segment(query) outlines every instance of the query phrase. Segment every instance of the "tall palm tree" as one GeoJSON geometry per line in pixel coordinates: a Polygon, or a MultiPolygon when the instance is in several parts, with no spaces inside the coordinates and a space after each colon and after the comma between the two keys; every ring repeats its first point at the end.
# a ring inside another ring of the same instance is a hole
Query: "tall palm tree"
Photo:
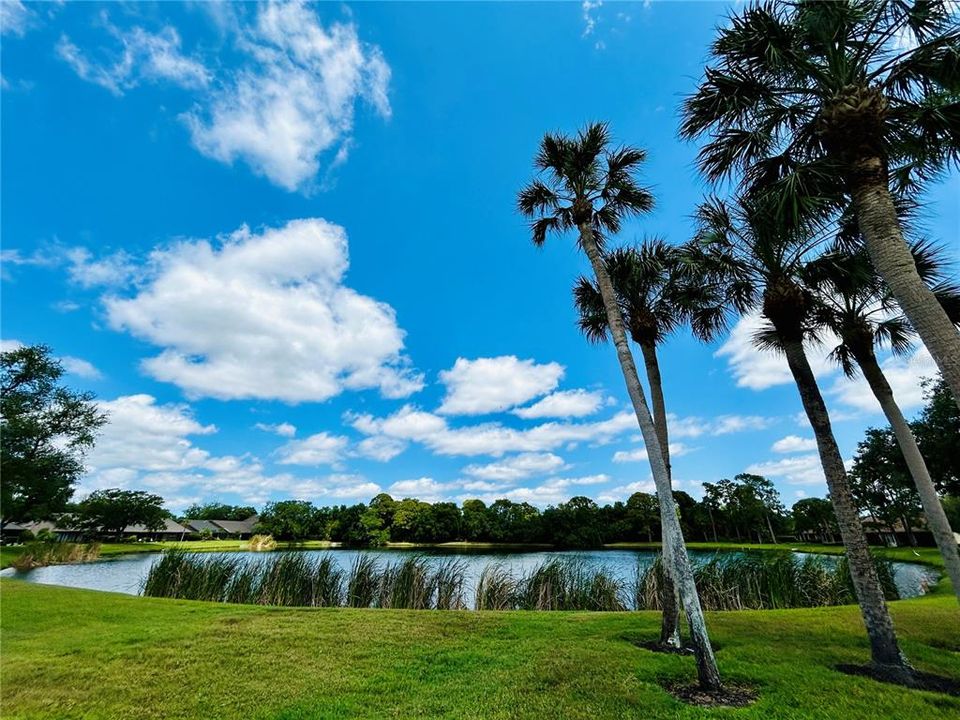
{"type": "MultiPolygon", "coordinates": [[[[817,324],[830,331],[840,340],[830,354],[848,376],[853,377],[859,368],[890,423],[918,491],[924,512],[959,600],[960,596],[960,555],[955,537],[913,433],[898,404],[876,356],[876,346],[888,343],[895,354],[905,354],[911,347],[911,327],[893,299],[889,289],[876,272],[863,246],[850,248],[836,247],[810,264],[807,280],[818,302],[813,315],[817,324]]],[[[912,244],[911,251],[919,272],[953,320],[960,318],[960,288],[943,277],[944,261],[930,243],[917,242],[912,244]]]]}
{"type": "Polygon", "coordinates": [[[657,491],[662,526],[669,539],[665,563],[669,564],[690,624],[700,687],[708,691],[720,690],[721,683],[679,521],[661,446],[637,373],[616,294],[601,253],[605,235],[618,233],[624,218],[648,212],[653,206],[653,195],[638,183],[635,176],[646,155],[642,150],[629,147],[612,147],[607,125],[600,123],[586,125],[575,137],[549,133],[544,136],[534,162],[539,176],[518,194],[518,210],[531,219],[532,241],[539,246],[544,243],[548,234],[575,231],[579,246],[588,257],[604,303],[608,323],[626,385],[648,453],[648,457],[657,491]]]}
{"type": "Polygon", "coordinates": [[[803,282],[806,264],[821,242],[809,230],[790,232],[767,210],[742,198],[731,206],[713,197],[697,209],[698,231],[686,249],[691,278],[704,288],[711,288],[717,302],[692,313],[691,324],[695,334],[708,341],[726,330],[732,317],[758,311],[767,324],[756,336],[757,345],[779,351],[785,356],[817,443],[819,455],[849,563],[850,570],[870,642],[874,669],[892,679],[911,684],[914,672],[901,653],[890,616],[830,422],[829,416],[804,348],[804,341],[811,337],[813,298],[803,282]]]}
{"type": "MultiPolygon", "coordinates": [[[[605,264],[611,279],[627,332],[641,350],[650,391],[654,423],[669,480],[672,475],[670,457],[668,428],[657,347],[682,321],[681,307],[678,302],[676,276],[677,250],[661,239],[648,239],[637,247],[619,248],[605,255],[605,264]]],[[[604,302],[599,288],[594,281],[581,276],[574,287],[574,299],[579,315],[579,327],[589,341],[598,343],[607,341],[609,327],[604,302]]],[[[660,643],[664,647],[676,649],[681,647],[678,592],[668,570],[661,592],[662,616],[660,643]]],[[[669,535],[665,530],[662,535],[663,552],[668,553],[669,535]]]]}
{"type": "Polygon", "coordinates": [[[710,134],[698,160],[707,177],[715,181],[738,171],[754,191],[774,190],[780,196],[782,212],[817,212],[851,200],[871,259],[940,368],[960,406],[960,335],[918,273],[897,217],[894,192],[912,193],[960,159],[960,22],[950,0],[796,0],[792,2],[752,2],[718,30],[711,48],[711,62],[697,91],[684,101],[681,134],[688,138],[710,134]]]}

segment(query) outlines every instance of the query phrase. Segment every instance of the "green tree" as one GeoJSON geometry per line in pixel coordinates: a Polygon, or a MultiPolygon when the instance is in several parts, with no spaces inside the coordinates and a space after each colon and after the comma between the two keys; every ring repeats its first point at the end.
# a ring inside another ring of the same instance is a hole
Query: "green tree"
{"type": "Polygon", "coordinates": [[[703,203],[697,212],[698,228],[695,238],[688,244],[688,262],[697,283],[714,288],[717,306],[703,308],[692,316],[693,331],[706,341],[716,337],[734,316],[759,311],[765,324],[755,337],[758,345],[783,354],[796,384],[806,416],[814,432],[822,466],[846,551],[851,575],[871,644],[872,660],[879,671],[908,683],[912,680],[912,670],[900,650],[885,598],[870,551],[825,404],[804,347],[812,329],[813,298],[803,282],[808,260],[817,243],[807,227],[789,228],[769,205],[741,198],[731,206],[715,198],[703,203]]]}
{"type": "Polygon", "coordinates": [[[791,509],[791,514],[793,518],[795,531],[799,534],[807,532],[815,533],[822,543],[832,543],[839,531],[837,527],[835,514],[832,505],[829,500],[821,498],[805,498],[796,502],[791,509]]]}
{"type": "Polygon", "coordinates": [[[626,515],[629,525],[632,540],[642,535],[646,535],[648,542],[652,541],[654,533],[660,531],[659,506],[656,496],[647,493],[637,492],[629,497],[626,503],[626,515]]]}
{"type": "Polygon", "coordinates": [[[954,496],[960,496],[960,454],[957,447],[957,438],[960,438],[960,412],[952,400],[950,391],[942,377],[935,380],[924,381],[927,402],[919,416],[911,425],[936,487],[940,492],[954,496]]]}
{"type": "Polygon", "coordinates": [[[557,134],[545,134],[535,159],[538,177],[518,194],[518,208],[523,215],[531,218],[532,240],[538,246],[544,243],[548,234],[575,233],[579,247],[587,256],[604,303],[608,324],[626,385],[646,447],[660,505],[663,530],[669,537],[665,547],[665,563],[679,589],[690,626],[697,661],[699,686],[707,691],[720,689],[721,683],[676,511],[667,468],[655,425],[639,380],[617,296],[603,258],[602,248],[607,235],[618,233],[625,218],[649,212],[653,204],[653,195],[638,183],[636,176],[646,153],[633,147],[613,148],[607,125],[590,123],[574,137],[557,134]]]}
{"type": "Polygon", "coordinates": [[[185,519],[208,520],[228,520],[239,521],[244,520],[256,514],[256,509],[251,506],[238,506],[215,502],[200,504],[195,504],[188,507],[182,515],[185,519]]]}
{"type": "Polygon", "coordinates": [[[93,535],[102,535],[113,534],[119,538],[127,526],[141,525],[150,530],[162,530],[165,526],[165,521],[171,514],[163,508],[163,497],[143,491],[116,489],[96,490],[79,504],[76,522],[80,528],[93,535]]]}
{"type": "Polygon", "coordinates": [[[462,503],[462,529],[463,539],[474,542],[481,541],[486,541],[490,539],[490,525],[486,503],[478,499],[468,499],[462,503]]]}
{"type": "Polygon", "coordinates": [[[960,403],[960,335],[916,268],[897,216],[894,192],[912,193],[960,158],[960,29],[948,0],[838,0],[831,2],[750,3],[717,31],[708,68],[698,90],[684,101],[682,135],[690,139],[709,133],[709,141],[700,152],[700,166],[710,180],[719,180],[738,170],[753,191],[775,193],[782,212],[819,212],[850,199],[871,258],[943,373],[956,403],[960,403]]]}
{"type": "Polygon", "coordinates": [[[316,509],[309,501],[295,500],[288,500],[267,503],[259,516],[258,531],[272,535],[275,539],[299,541],[314,536],[318,534],[318,517],[316,509]]]}
{"type": "Polygon", "coordinates": [[[83,471],[83,454],[93,446],[97,432],[107,421],[107,415],[97,407],[92,393],[72,391],[59,383],[64,372],[61,363],[53,357],[50,348],[40,345],[19,348],[0,354],[0,502],[2,506],[2,523],[50,519],[64,510],[83,471]]]}
{"type": "Polygon", "coordinates": [[[779,519],[783,516],[785,509],[780,500],[780,496],[773,483],[762,476],[746,473],[740,473],[733,479],[749,491],[751,507],[757,510],[752,514],[754,518],[754,530],[760,521],[765,524],[772,543],[776,544],[777,538],[774,528],[774,521],[779,519]]]}

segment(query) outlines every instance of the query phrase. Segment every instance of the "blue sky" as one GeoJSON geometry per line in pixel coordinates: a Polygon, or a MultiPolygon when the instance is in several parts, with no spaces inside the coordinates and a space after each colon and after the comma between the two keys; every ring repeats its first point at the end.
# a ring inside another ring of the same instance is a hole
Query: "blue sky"
{"type": "MultiPolygon", "coordinates": [[[[707,189],[692,164],[697,148],[676,138],[678,104],[696,84],[713,30],[728,10],[724,3],[582,4],[369,3],[319,6],[234,4],[4,4],[2,49],[2,341],[49,344],[64,359],[72,386],[93,390],[111,416],[79,491],[124,486],[158,492],[177,510],[196,500],[261,503],[293,496],[324,504],[367,500],[379,490],[431,500],[510,497],[544,506],[582,493],[606,503],[653,487],[612,349],[589,346],[577,332],[569,288],[587,266],[568,238],[536,250],[514,208],[515,192],[531,175],[531,159],[544,130],[572,131],[588,120],[608,120],[618,140],[648,148],[644,177],[657,196],[656,211],[624,229],[622,243],[656,233],[680,243],[690,235],[690,213],[707,189]]],[[[698,496],[699,484],[749,469],[774,479],[787,503],[826,491],[799,401],[782,360],[750,349],[749,319],[722,342],[705,347],[679,332],[661,353],[678,487],[698,496]]],[[[846,458],[867,426],[882,420],[862,382],[845,380],[812,351],[846,458]]],[[[930,192],[927,227],[958,258],[958,178],[955,173],[930,192]]],[[[934,371],[923,350],[908,358],[886,360],[895,392],[910,413],[921,405],[917,379],[934,371]]]]}

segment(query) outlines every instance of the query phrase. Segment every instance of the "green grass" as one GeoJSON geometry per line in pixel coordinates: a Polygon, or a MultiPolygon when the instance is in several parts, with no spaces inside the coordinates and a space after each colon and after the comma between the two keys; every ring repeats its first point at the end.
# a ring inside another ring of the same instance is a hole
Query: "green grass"
{"type": "MultiPolygon", "coordinates": [[[[856,607],[715,613],[708,616],[721,670],[728,681],[751,684],[759,691],[758,703],[744,710],[701,710],[679,703],[661,688],[660,680],[694,678],[693,658],[655,654],[634,645],[658,637],[659,621],[657,613],[426,612],[383,610],[269,608],[123,596],[4,580],[0,582],[3,661],[0,671],[3,718],[196,718],[300,720],[311,718],[693,718],[796,719],[960,717],[960,698],[904,689],[834,671],[836,663],[863,663],[869,654],[856,607]]],[[[891,604],[905,652],[921,670],[960,677],[960,629],[956,601],[947,594],[891,604]]]]}

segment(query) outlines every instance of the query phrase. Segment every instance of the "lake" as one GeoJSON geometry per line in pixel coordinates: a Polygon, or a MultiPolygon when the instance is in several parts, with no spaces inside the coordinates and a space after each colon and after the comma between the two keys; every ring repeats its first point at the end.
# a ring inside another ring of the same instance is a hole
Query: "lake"
{"type": "MultiPolygon", "coordinates": [[[[553,550],[529,551],[496,551],[488,549],[455,549],[433,548],[367,550],[331,548],[331,549],[295,551],[314,555],[330,553],[344,570],[348,570],[359,554],[371,555],[380,563],[394,562],[412,553],[433,560],[456,558],[466,567],[466,601],[471,602],[475,583],[484,567],[491,563],[500,563],[515,573],[521,573],[552,558],[561,558],[581,561],[589,566],[602,568],[629,583],[634,577],[638,563],[649,564],[655,556],[654,552],[646,550],[612,549],[559,551],[553,550]]],[[[11,568],[1,571],[0,575],[30,582],[139,595],[150,567],[161,557],[161,553],[143,553],[79,564],[49,566],[26,571],[18,571],[11,568]]],[[[915,597],[923,594],[928,586],[937,581],[938,573],[922,564],[893,563],[895,581],[902,597],[915,597]]],[[[229,552],[228,556],[256,560],[277,557],[279,553],[229,552]]],[[[712,558],[716,553],[711,551],[690,551],[694,564],[712,558]]],[[[818,555],[826,563],[836,562],[836,556],[818,555]]]]}

